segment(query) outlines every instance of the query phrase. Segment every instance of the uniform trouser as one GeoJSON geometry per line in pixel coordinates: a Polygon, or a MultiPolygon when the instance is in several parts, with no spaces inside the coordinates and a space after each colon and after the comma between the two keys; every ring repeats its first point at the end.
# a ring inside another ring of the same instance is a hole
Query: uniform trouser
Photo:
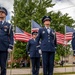
{"type": "Polygon", "coordinates": [[[42,52],[43,64],[43,75],[53,75],[54,60],[55,52],[42,52]]]}
{"type": "Polygon", "coordinates": [[[32,68],[32,75],[39,75],[40,62],[40,58],[38,57],[33,57],[35,58],[31,58],[32,68]]]}
{"type": "Polygon", "coordinates": [[[8,52],[1,52],[0,50],[0,61],[1,73],[0,75],[6,75],[6,64],[7,60],[8,52]]]}

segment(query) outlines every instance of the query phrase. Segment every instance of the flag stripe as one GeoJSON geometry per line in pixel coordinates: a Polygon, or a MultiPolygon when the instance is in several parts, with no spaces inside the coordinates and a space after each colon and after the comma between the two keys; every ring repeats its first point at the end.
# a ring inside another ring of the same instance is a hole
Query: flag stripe
{"type": "Polygon", "coordinates": [[[26,32],[22,30],[18,27],[16,27],[16,31],[14,35],[14,40],[23,41],[24,42],[28,42],[29,40],[30,38],[31,40],[31,34],[26,32]]]}
{"type": "Polygon", "coordinates": [[[57,44],[66,45],[67,45],[67,42],[69,41],[65,40],[65,35],[59,32],[56,32],[57,44]]]}

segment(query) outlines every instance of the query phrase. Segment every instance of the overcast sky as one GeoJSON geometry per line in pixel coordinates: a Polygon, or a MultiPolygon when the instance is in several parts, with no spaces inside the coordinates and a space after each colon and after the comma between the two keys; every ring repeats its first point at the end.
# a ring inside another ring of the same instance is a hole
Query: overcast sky
{"type": "Polygon", "coordinates": [[[74,20],[75,18],[75,0],[53,0],[52,4],[53,3],[55,3],[55,7],[54,5],[52,9],[51,7],[47,9],[48,11],[48,12],[52,10],[56,12],[60,10],[62,13],[63,14],[68,13],[70,17],[71,16],[74,20]]]}
{"type": "Polygon", "coordinates": [[[0,6],[5,7],[8,11],[9,15],[7,16],[7,20],[11,19],[11,17],[12,13],[11,13],[13,10],[13,6],[14,0],[0,0],[0,6]]]}
{"type": "MultiPolygon", "coordinates": [[[[68,13],[70,17],[71,16],[74,20],[75,18],[75,0],[53,0],[52,3],[55,3],[55,7],[54,5],[52,9],[51,7],[47,9],[48,12],[52,10],[56,12],[60,10],[62,13],[63,14],[68,13]]],[[[10,11],[13,11],[13,6],[14,0],[0,0],[0,6],[3,6],[8,10],[9,14],[7,17],[7,21],[9,19],[11,19],[12,12],[10,11]]]]}

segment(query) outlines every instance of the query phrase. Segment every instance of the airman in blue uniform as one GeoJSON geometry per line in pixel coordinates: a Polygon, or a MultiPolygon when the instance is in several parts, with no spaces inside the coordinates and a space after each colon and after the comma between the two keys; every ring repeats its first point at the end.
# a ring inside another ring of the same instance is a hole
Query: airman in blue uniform
{"type": "Polygon", "coordinates": [[[74,57],[75,55],[75,32],[73,32],[72,39],[72,43],[71,41],[73,52],[74,57]]]}
{"type": "Polygon", "coordinates": [[[0,60],[1,74],[0,75],[6,75],[6,65],[8,54],[8,52],[11,52],[13,48],[13,41],[14,43],[13,38],[13,33],[11,24],[9,24],[9,23],[5,21],[6,17],[8,14],[7,10],[3,7],[0,7],[0,60]]]}
{"type": "Polygon", "coordinates": [[[39,48],[41,47],[37,46],[36,36],[37,38],[37,32],[32,32],[32,39],[30,39],[27,45],[26,51],[27,51],[30,56],[31,61],[32,65],[32,75],[39,75],[39,71],[40,63],[40,59],[39,48]]]}
{"type": "Polygon", "coordinates": [[[50,29],[51,17],[47,16],[44,16],[42,19],[42,23],[46,26],[44,27],[39,29],[37,39],[37,41],[38,43],[41,39],[41,47],[42,53],[43,67],[43,75],[53,75],[54,59],[55,53],[57,44],[56,39],[55,31],[51,28],[50,29]]]}

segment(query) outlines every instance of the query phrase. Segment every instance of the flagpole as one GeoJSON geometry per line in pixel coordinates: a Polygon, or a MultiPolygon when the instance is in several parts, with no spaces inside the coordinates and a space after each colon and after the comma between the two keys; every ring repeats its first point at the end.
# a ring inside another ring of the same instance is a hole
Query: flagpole
{"type": "Polygon", "coordinates": [[[32,19],[31,21],[31,34],[32,32],[32,19]]]}
{"type": "Polygon", "coordinates": [[[65,46],[64,44],[65,48],[65,73],[66,71],[66,43],[67,45],[66,38],[66,24],[65,26],[65,38],[64,39],[65,43],[64,41],[65,46]]]}
{"type": "MultiPolygon", "coordinates": [[[[30,58],[30,75],[32,73],[32,69],[31,60],[30,58]]],[[[32,32],[32,18],[31,20],[31,34],[32,32]]]]}

